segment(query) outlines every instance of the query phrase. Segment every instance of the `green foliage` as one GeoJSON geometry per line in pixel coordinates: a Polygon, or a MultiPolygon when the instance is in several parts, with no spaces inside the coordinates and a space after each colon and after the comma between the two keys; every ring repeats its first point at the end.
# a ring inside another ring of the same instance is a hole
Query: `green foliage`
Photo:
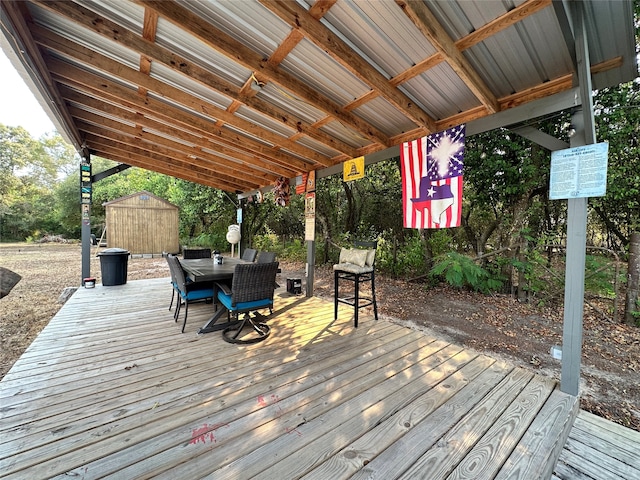
{"type": "MultiPolygon", "coordinates": [[[[0,123],[0,240],[22,240],[28,237],[33,237],[40,232],[45,233],[68,234],[69,232],[60,228],[58,213],[55,208],[55,197],[53,193],[59,183],[58,172],[73,162],[74,157],[73,150],[68,147],[59,135],[44,137],[39,141],[32,138],[23,127],[6,127],[0,123]]],[[[76,185],[76,205],[79,195],[78,189],[76,185]]]]}
{"type": "Polygon", "coordinates": [[[496,274],[480,266],[472,259],[465,255],[455,252],[448,252],[441,257],[431,270],[431,275],[438,277],[443,275],[447,283],[456,288],[469,288],[475,291],[486,293],[499,290],[503,284],[503,280],[496,274]]]}
{"type": "Polygon", "coordinates": [[[632,311],[631,314],[635,321],[636,325],[636,326],[640,327],[640,300],[636,301],[636,310],[632,311]]]}
{"type": "Polygon", "coordinates": [[[585,262],[585,291],[611,299],[615,297],[614,283],[615,271],[615,266],[611,259],[601,255],[586,255],[585,262]]]}
{"type": "Polygon", "coordinates": [[[530,294],[535,295],[539,292],[546,290],[552,290],[559,287],[559,278],[549,275],[547,267],[548,259],[544,256],[543,251],[539,248],[532,248],[525,250],[520,258],[514,258],[510,260],[513,267],[519,272],[523,272],[526,285],[520,285],[520,288],[525,288],[530,294]]]}
{"type": "Polygon", "coordinates": [[[612,247],[619,249],[626,244],[631,233],[640,229],[640,78],[614,88],[602,89],[595,94],[594,101],[598,142],[609,142],[606,196],[594,197],[590,202],[598,216],[603,227],[607,229],[617,241],[612,247]]]}
{"type": "Polygon", "coordinates": [[[202,233],[196,237],[186,238],[181,241],[181,244],[192,247],[200,247],[211,248],[212,251],[215,250],[222,252],[229,250],[230,246],[226,239],[226,233],[215,232],[213,233],[202,233]]]}
{"type": "Polygon", "coordinates": [[[424,243],[419,233],[415,231],[400,248],[394,248],[393,241],[390,241],[383,237],[378,240],[378,244],[376,262],[377,269],[388,274],[398,277],[411,277],[416,276],[426,271],[425,250],[424,243]]]}
{"type": "Polygon", "coordinates": [[[255,236],[253,240],[252,248],[253,248],[259,251],[266,251],[275,252],[279,256],[283,253],[284,249],[282,243],[279,239],[277,235],[271,231],[267,231],[267,233],[255,236]]]}
{"type": "Polygon", "coordinates": [[[307,257],[306,244],[302,240],[298,239],[294,239],[293,242],[286,245],[282,254],[282,258],[287,260],[294,261],[305,262],[307,257]]]}

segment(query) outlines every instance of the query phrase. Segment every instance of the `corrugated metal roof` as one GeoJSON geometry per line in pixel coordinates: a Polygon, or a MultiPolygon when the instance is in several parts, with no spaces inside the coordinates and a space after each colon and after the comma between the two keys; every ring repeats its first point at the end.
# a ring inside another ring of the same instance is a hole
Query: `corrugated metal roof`
{"type": "Polygon", "coordinates": [[[157,63],[151,63],[150,77],[162,81],[162,82],[180,89],[181,90],[205,101],[219,108],[224,109],[228,108],[231,103],[231,99],[224,95],[198,82],[187,77],[181,73],[157,63]]]}
{"type": "Polygon", "coordinates": [[[263,98],[268,102],[277,106],[288,112],[300,117],[310,124],[316,122],[327,116],[322,111],[316,108],[308,102],[302,99],[274,83],[268,83],[260,89],[260,91],[255,95],[259,98],[263,98]]]}
{"type": "MultiPolygon", "coordinates": [[[[632,1],[553,2],[549,0],[403,1],[385,0],[288,1],[262,0],[178,2],[155,0],[41,2],[5,0],[1,3],[3,45],[14,50],[37,89],[66,135],[85,155],[92,152],[146,168],[158,168],[186,179],[233,191],[263,187],[282,175],[291,177],[361,155],[375,153],[450,125],[473,121],[494,125],[491,115],[498,112],[502,123],[509,108],[538,102],[548,94],[560,95],[573,89],[576,70],[572,26],[579,6],[584,6],[594,89],[614,85],[637,77],[632,1]]],[[[554,102],[545,102],[545,112],[553,108],[554,102]]]]}
{"type": "Polygon", "coordinates": [[[423,59],[433,55],[436,51],[434,47],[426,41],[419,31],[395,4],[388,2],[368,1],[352,2],[338,1],[329,11],[324,18],[325,23],[346,38],[373,61],[382,68],[385,75],[391,78],[409,68],[423,59]]]}
{"type": "Polygon", "coordinates": [[[282,68],[296,77],[331,100],[340,104],[346,104],[363,95],[369,90],[366,84],[347,71],[328,55],[310,41],[303,39],[281,64],[282,68]]]}
{"type": "Polygon", "coordinates": [[[109,19],[142,36],[144,21],[144,7],[132,2],[118,2],[99,0],[78,0],[77,3],[99,14],[105,18],[109,19]]]}
{"type": "Polygon", "coordinates": [[[212,0],[204,2],[184,2],[184,7],[245,45],[267,58],[285,38],[289,31],[285,23],[266,9],[257,0],[227,1],[212,0]]]}
{"type": "Polygon", "coordinates": [[[438,120],[476,107],[481,104],[465,84],[453,71],[449,65],[443,63],[436,66],[424,73],[402,84],[402,88],[406,90],[422,104],[428,107],[428,111],[438,120]]]}
{"type": "Polygon", "coordinates": [[[389,136],[392,137],[413,129],[415,124],[409,120],[397,109],[392,106],[389,102],[382,98],[378,97],[366,103],[353,111],[389,136]]]}
{"type": "Polygon", "coordinates": [[[163,18],[159,18],[156,36],[156,43],[180,56],[205,68],[212,74],[222,78],[227,81],[231,82],[238,87],[241,87],[251,73],[251,71],[226,56],[219,53],[208,46],[202,41],[190,34],[183,31],[177,26],[163,18]]]}

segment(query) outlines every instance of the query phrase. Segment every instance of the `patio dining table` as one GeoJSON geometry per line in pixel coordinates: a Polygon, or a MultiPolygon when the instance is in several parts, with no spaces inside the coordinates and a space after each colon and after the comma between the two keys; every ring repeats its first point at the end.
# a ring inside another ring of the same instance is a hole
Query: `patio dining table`
{"type": "MultiPolygon", "coordinates": [[[[236,265],[247,262],[238,258],[223,257],[223,264],[217,264],[213,258],[185,259],[179,259],[187,278],[194,282],[216,282],[228,280],[232,280],[236,265]]],[[[208,333],[221,330],[239,322],[233,322],[215,323],[226,313],[225,309],[216,310],[212,317],[199,329],[198,334],[208,333]]],[[[217,300],[214,297],[214,306],[217,300]]]]}

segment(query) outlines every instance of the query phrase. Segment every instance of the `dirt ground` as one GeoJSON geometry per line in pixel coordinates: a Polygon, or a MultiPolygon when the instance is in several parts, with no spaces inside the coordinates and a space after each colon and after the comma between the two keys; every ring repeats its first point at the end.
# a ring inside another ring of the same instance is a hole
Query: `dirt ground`
{"type": "MultiPolygon", "coordinates": [[[[376,279],[379,314],[384,318],[492,356],[504,359],[522,367],[559,379],[561,363],[551,357],[550,347],[562,344],[562,310],[560,305],[539,309],[530,304],[523,304],[508,296],[489,296],[452,289],[445,286],[428,289],[422,285],[391,279],[378,275],[376,279]]],[[[61,306],[58,299],[65,287],[79,286],[81,278],[81,249],[78,244],[0,244],[0,265],[21,275],[22,279],[7,297],[0,299],[0,379],[6,373],[61,306]]],[[[640,385],[638,381],[640,368],[640,328],[617,324],[605,319],[590,307],[585,305],[581,395],[581,408],[640,432],[640,385]]],[[[166,260],[161,257],[134,258],[128,260],[128,280],[169,277],[166,260]]],[[[331,300],[333,293],[333,277],[330,267],[316,268],[314,295],[331,300]]],[[[281,263],[283,277],[304,276],[304,264],[281,263]]],[[[91,272],[100,284],[100,261],[92,247],[91,272]]]]}

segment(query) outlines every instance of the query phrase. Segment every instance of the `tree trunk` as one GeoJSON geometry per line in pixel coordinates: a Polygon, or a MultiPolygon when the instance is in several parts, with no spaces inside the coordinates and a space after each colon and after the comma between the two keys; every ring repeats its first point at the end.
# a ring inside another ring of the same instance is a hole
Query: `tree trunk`
{"type": "Polygon", "coordinates": [[[356,207],[356,200],[354,196],[353,191],[351,187],[348,182],[342,182],[343,187],[345,195],[347,202],[347,215],[345,219],[345,232],[350,232],[353,236],[355,233],[356,227],[358,223],[356,207]]]}
{"type": "Polygon", "coordinates": [[[325,247],[324,246],[323,263],[326,264],[329,262],[329,251],[332,241],[332,236],[328,221],[326,217],[318,212],[316,212],[316,219],[320,225],[323,239],[325,247]]]}
{"type": "Polygon", "coordinates": [[[424,229],[422,232],[424,248],[424,252],[425,264],[427,271],[430,271],[433,266],[434,261],[433,256],[433,252],[430,241],[432,234],[433,230],[428,229],[424,229]]]}
{"type": "Polygon", "coordinates": [[[632,313],[640,311],[638,304],[640,285],[640,232],[634,232],[630,238],[629,256],[628,265],[628,275],[627,290],[625,308],[625,323],[632,325],[636,325],[637,319],[632,313]]]}

